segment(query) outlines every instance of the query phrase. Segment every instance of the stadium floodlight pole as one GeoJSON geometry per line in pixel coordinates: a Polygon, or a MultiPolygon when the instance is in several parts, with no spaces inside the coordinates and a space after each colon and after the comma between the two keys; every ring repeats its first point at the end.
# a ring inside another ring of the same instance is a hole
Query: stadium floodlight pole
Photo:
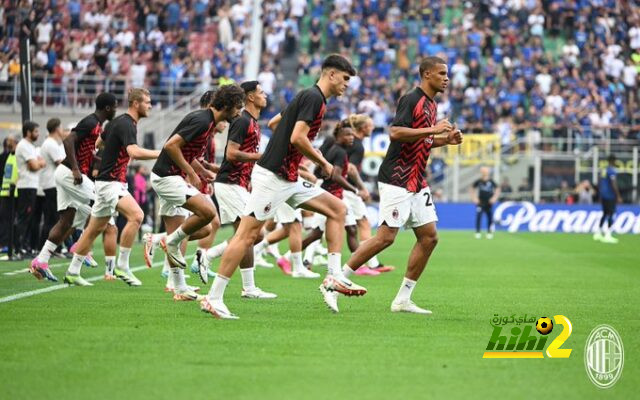
{"type": "Polygon", "coordinates": [[[30,42],[30,38],[21,31],[19,41],[20,71],[21,95],[20,95],[22,122],[32,120],[32,108],[31,75],[30,42]]]}

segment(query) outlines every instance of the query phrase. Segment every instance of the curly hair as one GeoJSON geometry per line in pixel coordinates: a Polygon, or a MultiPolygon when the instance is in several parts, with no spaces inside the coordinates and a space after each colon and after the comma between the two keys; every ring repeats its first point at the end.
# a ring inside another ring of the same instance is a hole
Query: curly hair
{"type": "Polygon", "coordinates": [[[336,139],[343,128],[352,128],[352,126],[349,119],[344,119],[336,124],[334,128],[333,135],[336,139]]]}
{"type": "Polygon", "coordinates": [[[216,110],[220,110],[238,108],[244,106],[245,96],[245,92],[238,84],[230,84],[219,87],[215,93],[211,102],[211,104],[216,110]]]}

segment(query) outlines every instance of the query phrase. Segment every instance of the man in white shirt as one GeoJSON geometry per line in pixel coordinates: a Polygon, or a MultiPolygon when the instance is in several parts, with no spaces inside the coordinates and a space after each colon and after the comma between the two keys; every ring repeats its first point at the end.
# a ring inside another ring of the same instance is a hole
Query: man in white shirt
{"type": "Polygon", "coordinates": [[[45,162],[45,166],[40,173],[40,186],[44,192],[45,198],[43,207],[44,219],[44,223],[40,237],[46,239],[50,230],[57,221],[58,217],[57,210],[57,194],[54,173],[56,168],[64,159],[66,155],[62,141],[64,139],[61,125],[61,121],[57,118],[52,118],[47,123],[47,131],[50,133],[41,146],[40,153],[45,162]]]}
{"type": "Polygon", "coordinates": [[[37,140],[39,136],[39,125],[31,121],[26,121],[22,126],[23,138],[17,145],[15,155],[18,168],[18,178],[16,186],[18,192],[17,205],[17,210],[15,244],[15,254],[20,254],[31,250],[24,247],[28,240],[29,236],[27,231],[32,219],[39,183],[38,171],[42,169],[45,165],[45,161],[37,155],[37,150],[34,144],[37,140]]]}

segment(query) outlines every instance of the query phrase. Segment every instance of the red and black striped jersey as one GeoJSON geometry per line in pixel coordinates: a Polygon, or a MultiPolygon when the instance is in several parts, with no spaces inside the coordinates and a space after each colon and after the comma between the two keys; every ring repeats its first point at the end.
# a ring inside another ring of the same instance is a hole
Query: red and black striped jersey
{"type": "Polygon", "coordinates": [[[314,85],[313,87],[300,91],[282,113],[282,118],[271,138],[263,155],[257,164],[269,170],[288,181],[295,182],[298,178],[298,168],[302,159],[303,155],[291,142],[291,136],[296,122],[303,121],[309,125],[310,129],[307,136],[310,140],[314,140],[320,128],[326,109],[326,98],[318,86],[314,85]]]}
{"type": "MultiPolygon", "coordinates": [[[[182,154],[189,165],[193,160],[203,156],[208,145],[209,139],[216,125],[213,113],[210,109],[200,109],[192,112],[185,116],[174,130],[167,140],[175,135],[179,135],[184,139],[186,143],[181,149],[182,154]]],[[[152,170],[157,175],[161,177],[176,175],[185,176],[185,174],[177,165],[169,155],[165,149],[163,148],[152,170]]]]}
{"type": "Polygon", "coordinates": [[[125,113],[117,117],[107,124],[101,136],[104,143],[104,150],[99,172],[95,180],[102,181],[119,181],[125,183],[127,168],[130,158],[127,149],[128,146],[137,144],[137,123],[129,113],[125,113]]]}
{"type": "MultiPolygon", "coordinates": [[[[245,110],[240,117],[236,118],[231,124],[229,130],[228,140],[238,144],[240,151],[248,153],[258,153],[261,134],[260,127],[257,120],[253,118],[251,114],[245,110]]],[[[227,159],[225,146],[225,154],[219,171],[216,178],[216,182],[240,185],[248,190],[249,188],[254,162],[231,161],[227,159]]]]}
{"type": "MultiPolygon", "coordinates": [[[[341,174],[346,180],[348,170],[349,158],[346,149],[337,144],[335,144],[323,152],[323,157],[331,164],[335,167],[339,167],[342,169],[341,174]]],[[[333,180],[329,179],[325,179],[321,186],[324,190],[341,199],[343,198],[343,194],[344,188],[333,180]]]]}
{"type": "MultiPolygon", "coordinates": [[[[427,186],[425,175],[427,162],[433,142],[433,138],[429,137],[410,142],[391,141],[389,148],[379,170],[378,181],[384,183],[402,187],[411,192],[418,192],[427,186]]],[[[399,126],[417,129],[434,126],[436,122],[437,110],[437,104],[424,93],[421,88],[417,87],[400,98],[392,126],[399,126]]]]}
{"type": "MultiPolygon", "coordinates": [[[[96,114],[92,113],[81,120],[71,131],[76,135],[75,148],[75,156],[78,168],[82,174],[89,176],[95,152],[95,145],[96,141],[102,132],[102,126],[96,114]]],[[[68,156],[61,163],[71,169],[72,167],[68,156]]]]}

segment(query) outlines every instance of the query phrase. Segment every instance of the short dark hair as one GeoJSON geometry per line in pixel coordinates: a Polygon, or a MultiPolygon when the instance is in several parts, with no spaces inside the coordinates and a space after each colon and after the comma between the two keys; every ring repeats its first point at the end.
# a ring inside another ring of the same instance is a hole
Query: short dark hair
{"type": "Polygon", "coordinates": [[[22,130],[23,137],[26,137],[28,132],[32,132],[37,128],[39,127],[39,124],[35,123],[37,122],[30,121],[26,121],[23,123],[22,130]]]}
{"type": "Polygon", "coordinates": [[[207,90],[201,97],[199,101],[199,104],[201,108],[206,108],[210,106],[214,95],[215,91],[211,90],[207,90]]]}
{"type": "Polygon", "coordinates": [[[97,111],[98,110],[105,110],[107,106],[112,107],[112,108],[116,106],[117,102],[116,96],[112,94],[107,92],[104,92],[99,94],[96,98],[95,103],[97,111]]]}
{"type": "Polygon", "coordinates": [[[442,64],[447,65],[446,61],[439,57],[431,56],[432,57],[427,57],[422,60],[419,67],[419,73],[421,78],[425,72],[430,70],[435,66],[439,64],[442,64]]]}
{"type": "Polygon", "coordinates": [[[615,163],[616,159],[616,156],[614,154],[610,154],[608,157],[608,162],[612,164],[615,163]]]}
{"type": "Polygon", "coordinates": [[[222,110],[226,109],[242,107],[244,105],[245,95],[244,91],[239,85],[235,84],[228,84],[220,87],[215,93],[211,102],[211,105],[217,110],[222,110]]]}
{"type": "Polygon", "coordinates": [[[49,133],[53,133],[55,131],[60,127],[61,123],[60,119],[56,118],[53,118],[49,119],[46,126],[49,133]]]}
{"type": "Polygon", "coordinates": [[[344,57],[338,54],[331,54],[325,58],[320,69],[324,70],[329,68],[333,68],[343,72],[347,73],[351,76],[356,76],[356,70],[349,61],[344,57]]]}
{"type": "Polygon", "coordinates": [[[259,83],[256,79],[252,81],[247,81],[243,82],[240,86],[244,91],[246,96],[247,95],[256,90],[259,83]]]}

